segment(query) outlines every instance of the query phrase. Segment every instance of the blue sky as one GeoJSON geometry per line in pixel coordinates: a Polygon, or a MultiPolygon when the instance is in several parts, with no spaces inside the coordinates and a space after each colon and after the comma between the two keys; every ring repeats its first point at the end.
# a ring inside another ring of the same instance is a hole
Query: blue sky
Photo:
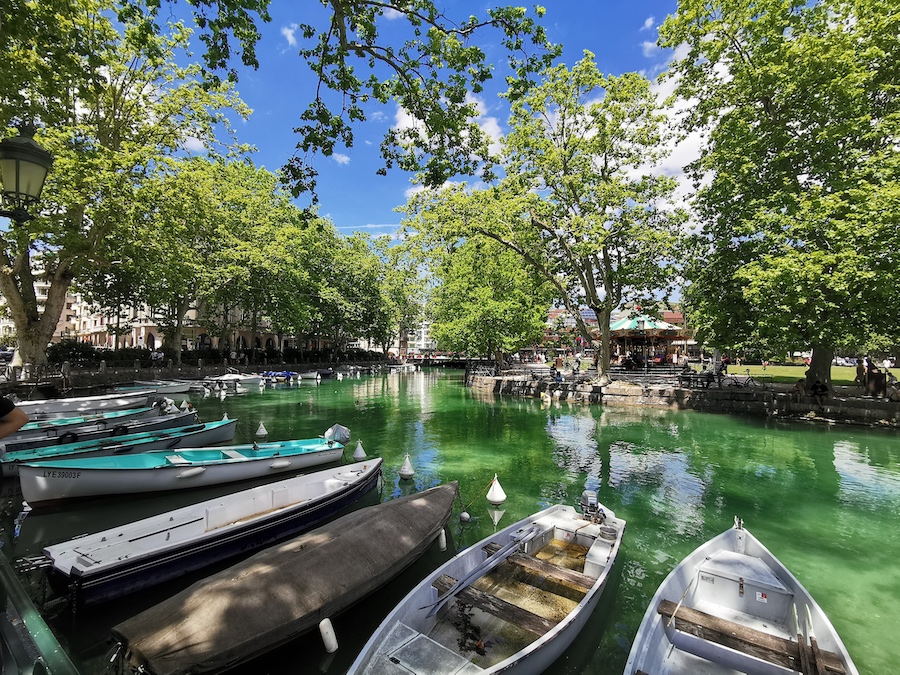
{"type": "MultiPolygon", "coordinates": [[[[306,64],[298,54],[300,34],[296,27],[301,22],[323,27],[326,13],[317,0],[273,0],[270,10],[273,22],[261,26],[262,38],[257,46],[259,70],[241,70],[237,89],[242,98],[254,111],[248,121],[236,123],[239,141],[256,146],[255,164],[276,171],[294,154],[298,137],[292,132],[313,95],[314,80],[306,64]]],[[[631,2],[592,0],[551,0],[541,3],[547,9],[543,22],[551,41],[564,45],[562,61],[569,67],[582,57],[584,49],[593,52],[600,71],[609,75],[637,70],[654,79],[671,55],[655,47],[658,25],[677,8],[675,0],[654,0],[631,2]]],[[[332,157],[316,156],[320,214],[329,217],[344,235],[363,230],[374,236],[396,232],[401,218],[393,209],[405,203],[412,187],[410,174],[394,169],[385,177],[375,173],[382,165],[378,147],[387,128],[396,123],[398,110],[394,104],[368,108],[369,120],[354,127],[355,146],[348,150],[341,149],[332,157]]],[[[479,97],[484,110],[480,123],[490,133],[506,133],[508,112],[505,101],[496,96],[503,79],[501,73],[496,88],[489,88],[479,97]]],[[[450,17],[468,16],[476,6],[462,0],[444,0],[439,4],[450,17]]],[[[502,50],[486,47],[489,57],[499,62],[502,50]]],[[[669,162],[676,172],[680,157],[677,153],[669,162]]],[[[385,21],[385,34],[390,36],[391,22],[385,21]]],[[[297,204],[308,206],[308,199],[301,197],[297,204]]]]}

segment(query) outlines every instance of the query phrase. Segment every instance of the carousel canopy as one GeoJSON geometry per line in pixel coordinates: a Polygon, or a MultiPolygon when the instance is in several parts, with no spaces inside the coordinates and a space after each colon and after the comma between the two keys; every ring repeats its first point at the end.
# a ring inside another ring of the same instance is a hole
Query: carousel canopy
{"type": "Polygon", "coordinates": [[[682,330],[676,325],[644,315],[640,315],[633,317],[625,317],[610,323],[610,334],[615,337],[636,336],[653,336],[674,338],[682,336],[682,330]]]}

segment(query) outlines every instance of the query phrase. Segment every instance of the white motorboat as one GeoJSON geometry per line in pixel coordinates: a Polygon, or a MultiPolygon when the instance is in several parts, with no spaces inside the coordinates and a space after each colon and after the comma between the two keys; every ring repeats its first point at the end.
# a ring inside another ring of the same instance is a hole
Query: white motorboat
{"type": "Polygon", "coordinates": [[[348,671],[355,674],[388,675],[412,673],[475,675],[479,673],[541,673],[564,653],[597,605],[619,551],[626,523],[597,503],[595,493],[587,490],[583,498],[584,514],[567,505],[555,505],[534,514],[462,551],[427,577],[402,600],[377,629],[348,671]]]}
{"type": "Polygon", "coordinates": [[[625,669],[625,675],[648,673],[655,675],[704,673],[711,675],[731,675],[742,672],[754,675],[831,674],[858,675],[858,671],[835,629],[825,613],[790,571],[736,519],[734,527],[702,545],[675,567],[662,583],[648,606],[634,640],[625,669]]]}
{"type": "Polygon", "coordinates": [[[16,406],[28,414],[30,419],[34,421],[51,418],[72,416],[81,413],[107,411],[146,407],[153,404],[159,397],[153,390],[141,390],[125,394],[117,393],[85,397],[63,398],[16,402],[16,406]]]}

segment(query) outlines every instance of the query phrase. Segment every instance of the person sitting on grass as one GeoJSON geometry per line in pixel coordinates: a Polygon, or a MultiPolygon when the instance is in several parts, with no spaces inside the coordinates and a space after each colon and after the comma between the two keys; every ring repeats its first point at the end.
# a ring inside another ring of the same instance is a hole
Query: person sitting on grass
{"type": "Polygon", "coordinates": [[[829,393],[828,387],[819,380],[817,379],[812,386],[811,393],[820,409],[824,407],[825,400],[829,393]]]}

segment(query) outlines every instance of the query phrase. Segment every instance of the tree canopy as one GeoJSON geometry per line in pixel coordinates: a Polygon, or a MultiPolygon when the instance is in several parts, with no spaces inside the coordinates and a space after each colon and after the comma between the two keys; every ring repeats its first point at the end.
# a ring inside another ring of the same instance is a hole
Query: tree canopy
{"type": "Polygon", "coordinates": [[[815,347],[810,376],[827,381],[833,347],[850,342],[862,343],[893,325],[900,306],[896,290],[900,271],[897,140],[900,135],[900,42],[900,14],[889,0],[825,0],[812,4],[786,0],[715,2],[684,0],[661,28],[661,45],[687,48],[672,70],[679,96],[690,104],[685,120],[687,129],[705,131],[708,137],[699,160],[689,168],[698,187],[696,211],[700,227],[685,300],[694,323],[712,344],[767,346],[781,351],[799,345],[815,347]]]}

